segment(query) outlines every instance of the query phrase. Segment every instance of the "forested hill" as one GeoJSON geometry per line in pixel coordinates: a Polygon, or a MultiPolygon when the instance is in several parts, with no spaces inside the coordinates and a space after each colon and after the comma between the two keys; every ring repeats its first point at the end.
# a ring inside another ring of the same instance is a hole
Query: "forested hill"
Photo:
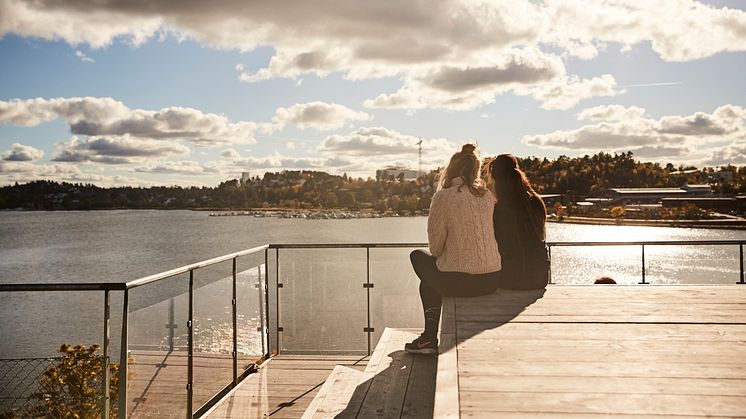
{"type": "MultiPolygon", "coordinates": [[[[69,209],[156,208],[160,209],[223,208],[239,209],[264,207],[301,208],[344,208],[353,209],[368,208],[378,211],[411,211],[428,208],[438,179],[435,170],[414,181],[403,181],[393,178],[379,180],[352,178],[315,171],[285,171],[277,173],[269,172],[242,185],[236,180],[225,181],[216,187],[126,187],[104,188],[89,184],[75,184],[41,180],[23,184],[0,187],[0,209],[69,209]]],[[[690,167],[677,167],[636,161],[631,153],[613,154],[600,153],[596,155],[572,158],[562,156],[554,160],[531,157],[520,159],[520,164],[539,193],[558,193],[574,197],[583,197],[599,189],[611,187],[658,187],[708,183],[712,184],[716,192],[728,195],[746,192],[746,167],[705,168],[696,172],[690,167]],[[733,175],[717,176],[721,171],[729,171],[733,175]]]]}

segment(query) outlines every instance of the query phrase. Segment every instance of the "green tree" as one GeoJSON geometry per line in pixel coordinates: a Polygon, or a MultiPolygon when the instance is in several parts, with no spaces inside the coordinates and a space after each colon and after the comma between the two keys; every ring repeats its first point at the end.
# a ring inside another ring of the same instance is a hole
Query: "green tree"
{"type": "MultiPolygon", "coordinates": [[[[103,358],[97,354],[100,347],[97,343],[89,347],[82,345],[71,346],[67,344],[63,344],[58,351],[63,355],[60,361],[46,369],[39,378],[39,390],[28,398],[35,403],[31,412],[34,417],[77,418],[87,419],[101,417],[103,406],[102,398],[103,394],[103,358]]],[[[117,411],[119,383],[119,365],[112,362],[109,366],[110,378],[109,384],[110,398],[110,409],[109,414],[111,418],[117,418],[117,411]]]]}

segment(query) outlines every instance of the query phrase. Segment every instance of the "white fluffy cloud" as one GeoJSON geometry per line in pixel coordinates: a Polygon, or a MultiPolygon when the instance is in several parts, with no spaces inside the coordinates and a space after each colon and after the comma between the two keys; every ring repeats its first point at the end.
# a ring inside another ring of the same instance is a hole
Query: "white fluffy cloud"
{"type": "Polygon", "coordinates": [[[278,108],[273,119],[273,129],[283,129],[289,122],[301,129],[306,129],[311,128],[324,131],[340,128],[353,121],[366,121],[372,119],[372,116],[364,112],[359,112],[342,105],[317,101],[308,103],[296,104],[288,108],[278,108]]]}
{"type": "Polygon", "coordinates": [[[685,61],[703,58],[725,51],[744,51],[746,47],[746,12],[727,8],[716,8],[694,0],[662,0],[650,1],[628,0],[608,0],[587,2],[556,0],[546,0],[544,9],[551,22],[542,38],[544,42],[563,48],[570,54],[586,58],[595,56],[599,47],[611,42],[627,46],[648,42],[661,57],[668,61],[685,61]]]}
{"type": "MultiPolygon", "coordinates": [[[[335,135],[329,136],[322,141],[318,147],[318,151],[340,155],[353,156],[364,156],[370,158],[378,156],[395,156],[404,157],[408,155],[416,158],[418,151],[418,144],[420,138],[404,134],[382,127],[374,127],[370,128],[361,128],[347,135],[335,135]]],[[[445,139],[422,139],[423,156],[427,158],[431,156],[441,157],[455,151],[455,146],[445,139]]]]}
{"type": "Polygon", "coordinates": [[[524,87],[548,109],[566,109],[584,97],[618,94],[610,80],[601,75],[583,80],[529,62],[506,64],[487,62],[489,57],[509,56],[514,49],[551,48],[559,54],[591,58],[610,43],[627,47],[648,43],[664,60],[683,61],[704,58],[723,51],[746,51],[746,12],[706,5],[694,0],[602,0],[591,2],[548,0],[541,3],[529,0],[423,0],[409,1],[387,0],[314,1],[252,2],[229,0],[217,3],[137,0],[126,2],[102,2],[91,0],[41,1],[0,0],[0,34],[13,33],[47,39],[62,39],[73,45],[87,43],[94,48],[106,46],[118,38],[137,44],[157,35],[172,34],[180,39],[191,38],[206,45],[249,51],[266,44],[276,51],[266,67],[254,71],[238,65],[241,79],[251,82],[276,78],[297,78],[309,73],[323,76],[336,71],[353,80],[387,76],[401,76],[405,83],[399,91],[370,100],[368,106],[416,109],[429,106],[464,110],[492,101],[494,96],[510,90],[501,88],[510,83],[524,87]]]}
{"type": "Polygon", "coordinates": [[[183,160],[181,161],[167,161],[156,164],[147,165],[135,168],[134,171],[139,173],[162,174],[174,174],[197,175],[201,175],[209,173],[219,173],[219,170],[214,163],[212,164],[204,164],[194,161],[189,161],[183,160]]]}
{"type": "Polygon", "coordinates": [[[103,186],[116,186],[127,185],[150,186],[154,183],[141,179],[124,176],[109,176],[96,173],[89,173],[82,171],[78,166],[67,164],[38,164],[29,162],[9,161],[0,161],[0,184],[18,182],[28,182],[41,179],[76,183],[80,182],[93,183],[103,186]]]}
{"type": "Polygon", "coordinates": [[[620,105],[602,105],[585,109],[577,114],[577,119],[580,120],[605,121],[621,121],[633,119],[639,119],[643,117],[645,113],[645,109],[637,106],[631,106],[627,107],[620,105]]]}
{"type": "Polygon", "coordinates": [[[174,155],[180,155],[189,154],[190,148],[176,142],[140,139],[127,136],[97,137],[90,137],[82,140],[75,136],[68,141],[57,144],[57,154],[52,160],[57,162],[80,163],[90,162],[106,164],[129,164],[145,160],[160,159],[174,155]]]}
{"type": "Polygon", "coordinates": [[[19,144],[21,143],[13,143],[10,149],[0,154],[0,159],[7,161],[29,161],[38,160],[42,158],[44,154],[43,151],[30,146],[19,144]]]}
{"type": "Polygon", "coordinates": [[[697,112],[691,115],[679,116],[666,116],[656,120],[644,117],[645,110],[637,107],[608,106],[591,108],[580,112],[579,119],[607,119],[596,124],[585,125],[573,130],[561,130],[546,134],[524,136],[522,141],[527,145],[577,151],[632,151],[640,157],[657,158],[669,158],[676,160],[702,161],[709,156],[709,161],[732,159],[732,161],[741,161],[737,154],[746,145],[746,108],[728,104],[720,107],[711,113],[697,112]]]}
{"type": "Polygon", "coordinates": [[[256,124],[249,122],[230,122],[225,116],[203,112],[193,108],[171,107],[155,111],[129,108],[122,103],[111,98],[77,97],[48,99],[40,98],[21,100],[0,101],[0,122],[29,127],[59,118],[64,119],[70,126],[71,134],[90,136],[128,136],[146,139],[168,139],[188,142],[196,146],[212,146],[229,143],[255,143],[253,132],[256,128],[256,124]]]}

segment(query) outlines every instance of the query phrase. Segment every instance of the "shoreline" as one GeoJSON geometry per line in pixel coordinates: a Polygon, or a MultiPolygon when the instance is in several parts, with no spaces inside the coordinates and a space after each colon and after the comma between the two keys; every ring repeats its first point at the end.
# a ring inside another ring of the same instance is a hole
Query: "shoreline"
{"type": "MultiPolygon", "coordinates": [[[[414,214],[399,213],[394,211],[389,211],[382,213],[369,209],[359,210],[335,209],[304,209],[268,208],[239,210],[227,208],[109,208],[105,209],[85,210],[39,210],[17,209],[4,209],[0,212],[47,212],[66,211],[75,212],[98,211],[136,211],[140,210],[149,211],[179,211],[209,212],[208,216],[220,217],[231,216],[252,216],[260,218],[310,219],[358,219],[412,217],[426,216],[424,212],[418,211],[414,214]]],[[[548,215],[547,222],[552,223],[558,223],[588,225],[608,225],[631,226],[662,227],[700,228],[746,230],[746,219],[710,219],[690,220],[682,219],[678,220],[668,219],[655,220],[647,219],[621,219],[572,216],[564,216],[562,221],[548,215]]]]}
{"type": "Polygon", "coordinates": [[[547,222],[558,223],[593,225],[643,226],[648,227],[670,227],[693,228],[730,229],[739,230],[746,230],[746,219],[717,219],[695,220],[679,220],[665,219],[661,220],[631,219],[596,218],[590,217],[565,216],[563,220],[559,220],[555,218],[547,218],[547,222]]]}

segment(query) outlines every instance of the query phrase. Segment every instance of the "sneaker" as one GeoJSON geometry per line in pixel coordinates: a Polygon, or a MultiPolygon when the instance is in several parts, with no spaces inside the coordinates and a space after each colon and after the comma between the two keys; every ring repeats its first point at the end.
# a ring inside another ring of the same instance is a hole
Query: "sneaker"
{"type": "Polygon", "coordinates": [[[417,338],[411,342],[405,344],[405,348],[406,352],[413,354],[438,354],[438,340],[435,338],[429,338],[422,335],[417,338]]]}

